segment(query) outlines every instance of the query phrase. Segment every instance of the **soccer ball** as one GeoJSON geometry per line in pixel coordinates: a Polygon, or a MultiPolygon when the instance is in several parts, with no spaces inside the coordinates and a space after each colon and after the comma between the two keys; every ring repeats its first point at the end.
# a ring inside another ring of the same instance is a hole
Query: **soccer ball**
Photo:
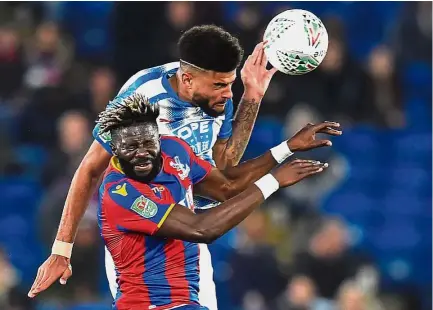
{"type": "Polygon", "coordinates": [[[273,18],[268,25],[264,34],[264,41],[268,41],[263,48],[270,63],[277,69],[285,74],[294,75],[301,75],[310,72],[318,67],[326,55],[328,47],[328,34],[326,29],[320,19],[310,12],[304,10],[295,9],[282,12],[273,18]]]}

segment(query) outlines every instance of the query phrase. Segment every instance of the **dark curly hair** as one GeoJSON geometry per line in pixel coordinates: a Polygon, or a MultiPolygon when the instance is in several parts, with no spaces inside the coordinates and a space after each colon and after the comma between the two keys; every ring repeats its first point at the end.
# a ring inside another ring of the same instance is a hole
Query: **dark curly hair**
{"type": "Polygon", "coordinates": [[[203,69],[218,72],[230,72],[234,70],[239,66],[244,54],[244,52],[237,38],[218,26],[212,25],[202,25],[193,27],[185,32],[179,39],[178,44],[179,53],[181,61],[183,61],[203,69]]]}
{"type": "Polygon", "coordinates": [[[107,109],[99,114],[98,121],[100,133],[112,132],[114,129],[129,126],[135,123],[148,122],[155,123],[159,115],[159,105],[156,103],[152,105],[144,95],[138,93],[134,93],[126,97],[122,96],[117,98],[112,101],[107,109]]]}

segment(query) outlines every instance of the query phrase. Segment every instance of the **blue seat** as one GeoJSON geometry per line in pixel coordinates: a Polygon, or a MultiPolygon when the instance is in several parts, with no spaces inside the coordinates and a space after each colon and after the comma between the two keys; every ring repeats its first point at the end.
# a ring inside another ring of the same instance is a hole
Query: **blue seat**
{"type": "Polygon", "coordinates": [[[28,217],[33,215],[36,211],[36,207],[39,202],[41,195],[41,189],[40,184],[31,180],[19,178],[10,178],[6,179],[0,179],[0,186],[2,189],[2,206],[0,209],[0,215],[4,216],[8,214],[20,214],[28,217]]]}
{"type": "Polygon", "coordinates": [[[432,69],[431,64],[424,63],[420,62],[416,62],[407,65],[404,69],[403,76],[403,81],[406,88],[411,92],[413,91],[413,95],[417,96],[417,94],[431,96],[432,74],[432,69]]]}
{"type": "MultiPolygon", "coordinates": [[[[426,130],[431,129],[432,123],[431,115],[432,111],[431,98],[427,99],[411,98],[404,103],[406,117],[407,121],[407,126],[415,128],[425,129],[426,130]]],[[[430,90],[431,93],[431,87],[430,90]]]]}
{"type": "Polygon", "coordinates": [[[21,145],[14,148],[14,152],[17,162],[24,166],[25,170],[25,175],[34,177],[37,181],[41,177],[43,169],[47,160],[47,154],[46,150],[42,147],[37,145],[21,145]]]}
{"type": "Polygon", "coordinates": [[[400,166],[402,167],[395,167],[395,169],[390,172],[389,178],[390,182],[390,186],[399,189],[403,191],[415,191],[423,186],[423,184],[429,183],[429,172],[420,167],[400,166]]]}
{"type": "Polygon", "coordinates": [[[385,213],[398,215],[409,216],[422,216],[424,213],[425,204],[420,201],[417,196],[410,196],[405,193],[400,192],[392,192],[388,193],[388,196],[385,196],[381,204],[382,211],[385,213]]]}
{"type": "Polygon", "coordinates": [[[388,250],[398,250],[403,249],[408,250],[413,248],[420,244],[422,237],[421,233],[417,230],[414,223],[409,222],[407,216],[398,220],[393,219],[391,222],[388,218],[387,223],[382,227],[376,230],[375,233],[376,237],[374,241],[375,246],[383,251],[388,250]]]}
{"type": "Polygon", "coordinates": [[[254,127],[249,144],[248,144],[243,160],[244,160],[256,157],[262,154],[271,148],[277,145],[283,141],[282,135],[283,133],[283,126],[281,122],[274,118],[268,117],[264,117],[258,119],[254,127]]]}

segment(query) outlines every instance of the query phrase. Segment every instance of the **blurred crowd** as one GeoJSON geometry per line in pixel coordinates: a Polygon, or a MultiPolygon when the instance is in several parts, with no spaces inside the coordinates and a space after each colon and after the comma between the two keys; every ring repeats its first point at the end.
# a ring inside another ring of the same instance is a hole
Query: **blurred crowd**
{"type": "MultiPolygon", "coordinates": [[[[20,216],[31,223],[26,226],[31,236],[23,242],[33,243],[30,252],[18,251],[17,234],[10,232],[21,224],[13,215],[19,206],[15,196],[11,198],[10,210],[1,212],[0,250],[0,309],[80,309],[80,304],[105,304],[94,309],[109,309],[109,296],[104,272],[102,246],[96,222],[96,196],[84,217],[75,243],[72,261],[74,275],[66,287],[55,286],[39,297],[37,305],[25,296],[39,264],[50,251],[72,176],[92,141],[92,131],[96,117],[127,79],[138,70],[177,60],[176,42],[181,32],[191,26],[206,23],[221,25],[239,38],[248,55],[260,40],[267,24],[274,15],[288,8],[310,9],[322,19],[329,33],[328,55],[317,70],[304,76],[290,77],[277,72],[261,106],[259,121],[244,159],[258,155],[280,139],[289,137],[307,123],[328,120],[340,121],[346,131],[361,124],[384,130],[400,130],[417,126],[431,133],[431,84],[425,99],[414,108],[422,117],[415,120],[408,115],[412,107],[406,97],[402,73],[409,63],[422,63],[431,76],[432,54],[432,2],[391,3],[370,3],[236,2],[171,2],[125,3],[89,2],[0,2],[0,178],[2,183],[33,184],[37,190],[22,202],[32,204],[20,216]],[[19,253],[28,253],[27,262],[20,262],[19,253]]],[[[225,310],[413,310],[422,309],[427,296],[419,290],[386,291],[381,288],[381,270],[371,253],[353,247],[353,233],[344,216],[329,216],[320,211],[320,203],[347,178],[350,168],[347,158],[335,149],[312,151],[304,155],[331,163],[328,173],[286,190],[213,245],[212,249],[220,309],[225,310]]],[[[240,79],[234,86],[235,99],[243,93],[240,79]]],[[[25,195],[18,191],[14,195],[25,195]]]]}

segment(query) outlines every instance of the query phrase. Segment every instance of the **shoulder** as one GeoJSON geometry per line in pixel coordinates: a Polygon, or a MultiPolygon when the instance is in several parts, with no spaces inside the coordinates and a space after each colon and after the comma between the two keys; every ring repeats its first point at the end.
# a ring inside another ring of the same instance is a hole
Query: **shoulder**
{"type": "Polygon", "coordinates": [[[165,136],[161,136],[161,150],[165,152],[166,154],[170,156],[181,155],[185,155],[189,157],[192,151],[191,147],[183,140],[182,139],[175,136],[169,135],[163,135],[165,136]]]}
{"type": "Polygon", "coordinates": [[[118,94],[119,96],[133,92],[137,90],[142,86],[153,82],[151,81],[159,80],[164,74],[168,74],[172,72],[176,72],[179,67],[179,62],[173,62],[162,65],[154,67],[141,70],[135,74],[123,85],[118,94]]]}
{"type": "Polygon", "coordinates": [[[135,201],[141,197],[143,197],[154,200],[156,198],[152,190],[148,184],[140,183],[125,177],[117,179],[117,181],[108,183],[105,188],[105,196],[110,198],[110,201],[114,202],[115,204],[124,208],[128,208],[135,203],[135,201]]]}

